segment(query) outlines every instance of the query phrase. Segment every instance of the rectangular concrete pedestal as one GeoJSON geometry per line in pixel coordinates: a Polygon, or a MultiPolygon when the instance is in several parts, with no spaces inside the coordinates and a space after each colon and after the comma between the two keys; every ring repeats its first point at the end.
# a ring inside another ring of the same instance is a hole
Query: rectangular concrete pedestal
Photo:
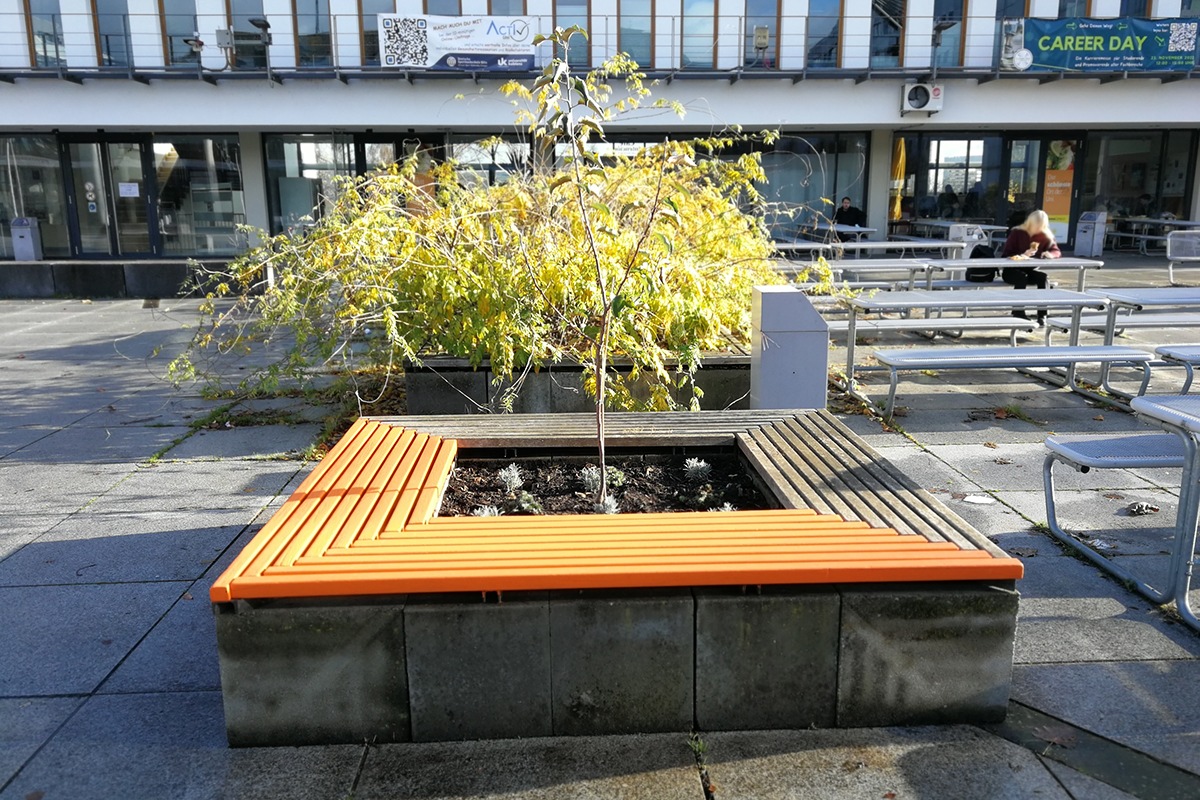
{"type": "Polygon", "coordinates": [[[502,602],[471,595],[217,604],[217,631],[228,738],[234,746],[441,740],[686,731],[981,722],[1003,719],[1009,693],[1018,595],[1011,585],[955,584],[773,588],[762,591],[718,588],[506,594],[502,602]]]}

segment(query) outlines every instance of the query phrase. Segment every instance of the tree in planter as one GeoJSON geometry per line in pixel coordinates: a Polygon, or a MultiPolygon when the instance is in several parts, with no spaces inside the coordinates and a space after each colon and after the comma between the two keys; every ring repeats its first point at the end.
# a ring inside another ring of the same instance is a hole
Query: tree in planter
{"type": "MultiPolygon", "coordinates": [[[[431,354],[447,354],[483,363],[518,387],[527,371],[567,360],[583,365],[586,389],[596,398],[598,452],[604,468],[604,409],[667,409],[679,407],[675,392],[692,389],[688,407],[698,407],[702,396],[691,381],[703,353],[748,340],[751,286],[784,280],[769,265],[772,246],[758,217],[743,208],[759,199],[753,184],[765,178],[753,155],[725,161],[711,156],[733,138],[664,143],[633,156],[597,156],[589,146],[614,114],[646,106],[648,94],[634,63],[621,56],[581,78],[566,63],[571,39],[583,32],[575,28],[537,39],[555,45],[557,55],[530,88],[510,83],[504,91],[532,106],[521,119],[531,135],[532,169],[494,187],[458,182],[454,163],[433,167],[435,197],[427,197],[428,181],[414,157],[386,171],[346,184],[326,215],[302,233],[276,236],[238,260],[210,295],[209,313],[190,351],[173,365],[177,378],[219,374],[197,356],[278,346],[280,356],[238,382],[242,389],[272,389],[283,379],[310,376],[314,366],[332,367],[352,379],[366,372],[391,376],[399,364],[431,354]],[[614,103],[608,79],[624,79],[625,95],[614,103]],[[632,365],[628,377],[610,370],[614,356],[632,365]],[[261,283],[268,271],[276,277],[270,286],[261,283]]],[[[597,503],[604,501],[607,481],[599,481],[597,503]]]]}

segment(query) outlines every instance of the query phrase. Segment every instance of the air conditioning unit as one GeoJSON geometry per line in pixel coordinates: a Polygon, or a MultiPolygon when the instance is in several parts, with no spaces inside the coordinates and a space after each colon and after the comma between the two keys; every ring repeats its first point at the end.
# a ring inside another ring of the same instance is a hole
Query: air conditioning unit
{"type": "Polygon", "coordinates": [[[922,112],[935,113],[943,109],[944,87],[940,84],[917,83],[902,86],[902,94],[901,115],[911,112],[922,112]]]}

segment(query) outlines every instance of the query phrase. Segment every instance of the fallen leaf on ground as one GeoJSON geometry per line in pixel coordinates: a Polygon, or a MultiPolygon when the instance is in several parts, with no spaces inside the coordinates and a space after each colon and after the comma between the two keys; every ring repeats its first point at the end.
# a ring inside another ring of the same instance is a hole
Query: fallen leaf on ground
{"type": "Polygon", "coordinates": [[[1001,420],[1007,419],[1010,415],[1004,408],[999,408],[994,410],[994,418],[1001,420]]]}
{"type": "Polygon", "coordinates": [[[1048,725],[1038,727],[1033,729],[1034,736],[1041,740],[1067,748],[1074,747],[1077,742],[1076,736],[1073,730],[1067,726],[1048,725]]]}
{"type": "Polygon", "coordinates": [[[1104,421],[1104,418],[1105,419],[1103,415],[1097,415],[1093,417],[1094,422],[1095,421],[1104,421]]]}
{"type": "Polygon", "coordinates": [[[1124,495],[1118,494],[1120,493],[1108,493],[1104,495],[1103,494],[1104,498],[1114,500],[1120,500],[1125,499],[1124,495]]]}
{"type": "Polygon", "coordinates": [[[1036,548],[1026,547],[1015,547],[1010,550],[1011,553],[1020,557],[1033,557],[1037,555],[1038,551],[1036,548]]]}
{"type": "Polygon", "coordinates": [[[985,441],[984,446],[993,449],[998,449],[999,445],[993,442],[986,442],[985,441]]]}
{"type": "Polygon", "coordinates": [[[955,492],[951,494],[952,499],[961,500],[968,496],[964,493],[959,492],[955,492]]]}

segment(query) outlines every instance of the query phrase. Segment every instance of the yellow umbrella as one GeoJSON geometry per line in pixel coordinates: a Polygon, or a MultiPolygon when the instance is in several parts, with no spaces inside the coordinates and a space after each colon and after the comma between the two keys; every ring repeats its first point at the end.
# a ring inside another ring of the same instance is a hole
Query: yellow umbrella
{"type": "Polygon", "coordinates": [[[895,136],[893,144],[891,174],[891,205],[889,218],[893,220],[900,220],[902,213],[903,188],[906,176],[906,148],[903,136],[895,136]]]}

